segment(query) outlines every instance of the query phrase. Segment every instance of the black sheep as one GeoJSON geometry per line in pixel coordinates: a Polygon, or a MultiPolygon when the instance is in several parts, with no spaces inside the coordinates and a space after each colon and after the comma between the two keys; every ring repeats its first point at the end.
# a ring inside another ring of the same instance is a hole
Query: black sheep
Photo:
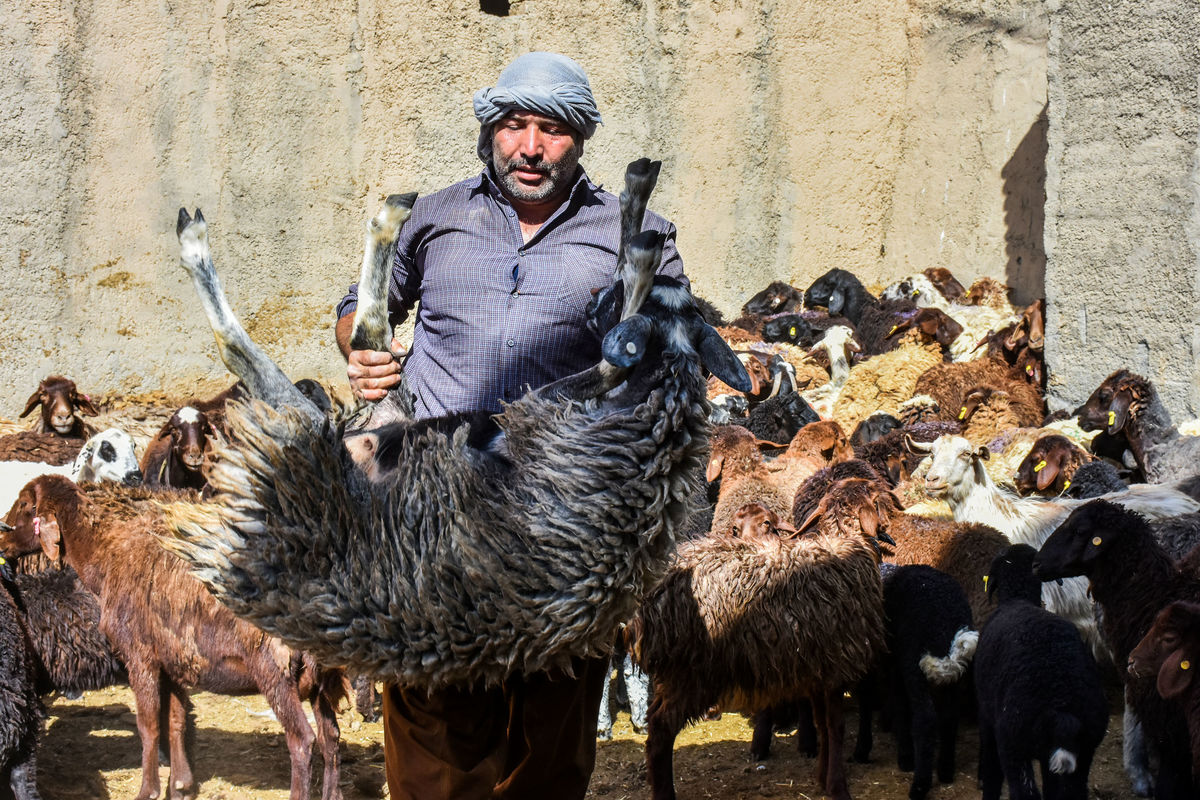
{"type": "Polygon", "coordinates": [[[11,589],[15,576],[10,563],[0,556],[0,795],[10,794],[17,800],[39,800],[36,784],[36,742],[43,714],[36,690],[36,673],[20,611],[11,589]]]}
{"type": "Polygon", "coordinates": [[[757,315],[762,316],[786,312],[799,311],[804,307],[804,294],[794,287],[781,281],[773,281],[768,286],[751,297],[743,306],[741,312],[743,316],[757,315]]]}
{"type": "MultiPolygon", "coordinates": [[[[1094,500],[1075,509],[1044,542],[1035,562],[1035,574],[1044,581],[1077,576],[1089,577],[1091,593],[1103,614],[1102,631],[1115,664],[1125,665],[1132,650],[1149,629],[1158,610],[1174,600],[1200,601],[1200,582],[1189,569],[1183,571],[1155,539],[1150,524],[1139,514],[1103,500],[1094,500]]],[[[1140,722],[1147,746],[1158,755],[1158,770],[1154,778],[1155,798],[1195,797],[1186,723],[1182,711],[1159,696],[1152,680],[1140,680],[1123,673],[1127,704],[1140,722]]],[[[1130,770],[1138,793],[1149,790],[1149,781],[1139,771],[1130,770]]],[[[1140,765],[1127,763],[1127,769],[1140,765]]]]}
{"type": "Polygon", "coordinates": [[[820,420],[819,416],[798,392],[793,391],[764,400],[753,408],[747,419],[729,419],[730,423],[746,427],[760,439],[784,444],[790,441],[800,429],[806,425],[820,420]]]}
{"type": "MultiPolygon", "coordinates": [[[[978,636],[971,628],[971,613],[965,593],[955,580],[945,573],[926,565],[899,566],[882,572],[883,576],[887,653],[878,671],[879,683],[884,688],[893,708],[893,730],[896,736],[898,769],[914,772],[908,796],[914,800],[926,797],[933,783],[935,743],[938,747],[936,774],[942,784],[953,782],[955,771],[955,749],[962,678],[974,653],[978,636]]],[[[860,734],[853,758],[867,762],[872,745],[870,692],[863,692],[860,701],[860,734]]]]}
{"type": "Polygon", "coordinates": [[[854,430],[850,437],[850,445],[856,449],[861,446],[877,440],[894,430],[901,428],[902,424],[897,418],[885,412],[876,412],[859,423],[854,430]]]}
{"type": "Polygon", "coordinates": [[[1036,550],[1020,543],[1009,547],[994,560],[987,578],[988,592],[999,605],[981,631],[975,658],[975,677],[979,716],[980,757],[979,772],[984,800],[999,800],[1002,780],[1007,782],[1011,800],[1034,800],[1039,797],[1031,762],[1040,762],[1044,794],[1052,798],[1088,798],[1087,780],[1093,756],[1107,729],[1108,712],[1098,667],[1075,627],[1068,621],[1041,608],[1041,583],[1031,572],[1036,550]]]}
{"type": "Polygon", "coordinates": [[[788,313],[771,317],[763,323],[762,332],[762,337],[765,342],[785,342],[805,348],[811,348],[819,338],[815,330],[808,320],[803,315],[796,313],[788,313]]]}
{"type": "Polygon", "coordinates": [[[903,319],[904,312],[912,312],[916,307],[909,301],[880,301],[868,292],[859,279],[846,270],[832,269],[816,280],[805,292],[804,299],[806,307],[825,306],[831,315],[843,315],[853,323],[855,331],[864,348],[865,355],[874,355],[896,349],[900,339],[888,336],[903,319]]]}

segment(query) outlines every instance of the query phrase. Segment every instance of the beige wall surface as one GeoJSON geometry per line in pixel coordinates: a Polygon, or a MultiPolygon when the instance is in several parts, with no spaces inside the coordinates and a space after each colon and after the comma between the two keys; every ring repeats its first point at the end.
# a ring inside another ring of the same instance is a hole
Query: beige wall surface
{"type": "Polygon", "coordinates": [[[1051,254],[1046,278],[1047,316],[1047,360],[1052,366],[1049,389],[1052,403],[1068,407],[1078,405],[1111,372],[1124,366],[1152,379],[1177,423],[1200,414],[1200,37],[1200,3],[1169,1],[1056,0],[1051,6],[1050,116],[1046,244],[1051,254]]]}
{"type": "Polygon", "coordinates": [[[665,161],[653,206],[678,223],[680,248],[696,288],[728,313],[773,278],[803,286],[832,266],[850,269],[872,285],[930,266],[948,266],[966,283],[984,274],[1010,281],[1020,302],[1042,295],[1045,258],[1042,246],[1048,16],[1035,0],[781,0],[777,2],[612,0],[588,4],[515,0],[505,16],[487,12],[503,2],[311,2],[162,0],[156,4],[111,0],[31,1],[0,6],[0,266],[3,296],[0,416],[13,417],[40,376],[69,373],[88,391],[195,390],[228,381],[178,258],[173,224],[179,205],[200,206],[209,220],[215,260],[235,309],[253,335],[290,375],[339,380],[343,370],[332,340],[332,307],[358,271],[363,222],[388,192],[436,189],[479,171],[470,98],[515,56],[538,48],[568,53],[587,69],[605,122],[586,148],[584,164],[599,183],[618,186],[626,162],[645,154],[665,161]]]}

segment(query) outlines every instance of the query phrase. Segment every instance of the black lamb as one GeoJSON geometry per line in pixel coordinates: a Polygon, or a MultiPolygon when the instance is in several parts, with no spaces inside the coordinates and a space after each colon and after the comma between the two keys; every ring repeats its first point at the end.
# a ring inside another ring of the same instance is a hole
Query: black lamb
{"type": "Polygon", "coordinates": [[[1107,729],[1108,711],[1098,667],[1075,627],[1070,622],[1041,608],[1041,583],[1031,572],[1036,551],[1026,544],[1012,545],[993,561],[987,580],[989,593],[999,605],[981,631],[974,663],[980,739],[979,775],[984,800],[999,800],[1002,780],[1007,782],[1011,800],[1037,800],[1039,796],[1031,763],[1040,762],[1044,794],[1051,798],[1088,798],[1087,780],[1093,756],[1107,729]]]}
{"type": "Polygon", "coordinates": [[[899,338],[888,336],[902,319],[902,312],[912,312],[916,307],[909,301],[881,301],[869,293],[858,278],[846,270],[832,269],[812,283],[806,291],[804,297],[806,307],[825,306],[831,315],[843,315],[851,321],[867,355],[873,355],[894,350],[899,344],[899,338]]]}
{"type": "MultiPolygon", "coordinates": [[[[898,769],[915,772],[908,792],[912,800],[924,798],[931,788],[936,744],[938,780],[943,784],[952,782],[955,774],[955,747],[963,677],[974,653],[979,634],[972,630],[971,612],[965,593],[955,580],[945,573],[926,565],[882,566],[887,651],[877,672],[893,710],[893,728],[897,741],[898,769]]],[[[854,756],[856,761],[868,761],[872,744],[870,692],[865,692],[860,699],[860,730],[854,756]]]]}
{"type": "Polygon", "coordinates": [[[819,416],[798,392],[793,391],[764,400],[753,408],[746,419],[729,419],[730,423],[744,426],[760,439],[785,444],[791,440],[799,430],[806,425],[820,420],[819,416]]]}

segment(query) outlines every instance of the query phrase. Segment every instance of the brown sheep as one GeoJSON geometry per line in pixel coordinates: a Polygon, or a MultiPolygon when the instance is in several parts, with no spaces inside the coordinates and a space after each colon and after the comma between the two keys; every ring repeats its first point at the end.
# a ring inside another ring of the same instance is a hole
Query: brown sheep
{"type": "Polygon", "coordinates": [[[648,594],[629,626],[633,657],[655,681],[655,695],[649,710],[646,746],[647,770],[654,800],[674,800],[672,750],[678,733],[714,705],[730,711],[756,712],[770,706],[809,697],[820,741],[816,779],[834,800],[849,799],[842,748],[844,728],[841,706],[843,693],[868,671],[883,647],[882,588],[878,570],[878,544],[858,537],[817,536],[791,539],[765,535],[749,539],[715,535],[682,544],[664,579],[648,594]]]}
{"type": "Polygon", "coordinates": [[[1010,544],[1001,533],[986,525],[928,518],[906,514],[895,496],[876,482],[853,478],[838,482],[827,492],[816,510],[796,527],[802,533],[811,528],[827,534],[879,536],[883,532],[895,542],[884,550],[883,560],[898,565],[922,564],[934,567],[952,576],[966,594],[976,626],[981,625],[992,610],[984,587],[983,578],[997,553],[1010,544]]]}
{"type": "Polygon", "coordinates": [[[1002,384],[1003,389],[993,385],[983,385],[972,387],[964,395],[963,404],[959,411],[959,420],[964,426],[963,436],[975,445],[986,445],[1002,434],[1016,428],[1038,427],[1046,415],[1043,399],[1035,387],[1027,383],[1010,381],[1002,384]]]}
{"type": "MultiPolygon", "coordinates": [[[[831,419],[807,424],[793,437],[786,451],[765,466],[775,484],[789,498],[793,498],[801,484],[819,470],[854,457],[854,452],[841,426],[831,419]]],[[[782,513],[787,517],[787,508],[782,513]]]]}
{"type": "Polygon", "coordinates": [[[33,430],[44,433],[54,433],[60,436],[87,439],[97,431],[84,422],[81,415],[96,416],[98,411],[88,396],[79,392],[73,380],[53,374],[42,380],[37,390],[32,393],[19,417],[23,418],[41,405],[41,413],[33,430]]]}
{"type": "Polygon", "coordinates": [[[72,464],[85,444],[85,440],[77,437],[67,437],[54,433],[26,431],[24,432],[0,436],[0,460],[28,462],[41,462],[49,465],[58,466],[72,464]]]}
{"type": "Polygon", "coordinates": [[[140,464],[146,486],[153,487],[202,490],[207,482],[202,471],[205,454],[208,450],[210,438],[216,435],[207,414],[191,406],[184,406],[174,413],[147,446],[140,464]]]}
{"type": "Polygon", "coordinates": [[[748,503],[758,502],[785,518],[789,515],[792,498],[775,483],[762,458],[761,448],[783,446],[757,439],[748,429],[735,425],[714,427],[710,440],[710,457],[705,478],[710,482],[721,480],[711,527],[712,532],[725,533],[731,529],[736,511],[748,503]]]}
{"type": "MultiPolygon", "coordinates": [[[[929,395],[940,409],[940,419],[957,420],[966,415],[963,411],[968,392],[977,387],[988,386],[1008,392],[1025,400],[1029,395],[1029,384],[1018,371],[1001,360],[993,358],[983,358],[968,362],[936,364],[924,371],[916,381],[913,395],[929,395]]],[[[1040,425],[1045,416],[1044,409],[1037,419],[1025,424],[1029,426],[1040,425]]]]}
{"type": "Polygon", "coordinates": [[[81,486],[60,475],[46,475],[33,480],[23,488],[7,519],[13,530],[2,535],[0,546],[7,553],[43,552],[53,561],[73,566],[86,587],[97,595],[101,609],[100,627],[127,668],[135,699],[144,773],[137,800],[159,797],[158,752],[160,718],[169,720],[171,796],[194,797],[196,788],[187,747],[189,736],[189,689],[199,689],[230,694],[262,692],[285,731],[292,765],[291,800],[308,799],[313,732],[306,721],[300,698],[309,698],[318,722],[316,735],[325,763],[323,799],[340,799],[337,706],[345,695],[344,678],[339,670],[322,670],[305,654],[295,652],[250,624],[237,618],[207,590],[180,559],[161,548],[157,539],[169,535],[159,495],[146,490],[100,484],[81,486]]]}
{"type": "Polygon", "coordinates": [[[1064,436],[1055,434],[1042,436],[1034,442],[1032,448],[1018,467],[1015,478],[1015,486],[1020,494],[1027,495],[1036,492],[1057,496],[1065,492],[1070,485],[1071,479],[1080,466],[1092,460],[1090,455],[1083,449],[1064,436]]]}

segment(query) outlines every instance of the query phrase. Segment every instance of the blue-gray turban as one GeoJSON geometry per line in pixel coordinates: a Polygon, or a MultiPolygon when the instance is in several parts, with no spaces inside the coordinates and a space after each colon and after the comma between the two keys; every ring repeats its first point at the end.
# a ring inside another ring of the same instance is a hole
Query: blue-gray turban
{"type": "Polygon", "coordinates": [[[482,89],[475,93],[473,101],[475,115],[481,125],[477,149],[480,159],[487,163],[491,161],[491,126],[513,110],[525,110],[561,120],[581,134],[584,139],[590,138],[602,121],[586,76],[581,66],[569,57],[549,52],[533,52],[518,57],[500,74],[495,87],[482,89]]]}

